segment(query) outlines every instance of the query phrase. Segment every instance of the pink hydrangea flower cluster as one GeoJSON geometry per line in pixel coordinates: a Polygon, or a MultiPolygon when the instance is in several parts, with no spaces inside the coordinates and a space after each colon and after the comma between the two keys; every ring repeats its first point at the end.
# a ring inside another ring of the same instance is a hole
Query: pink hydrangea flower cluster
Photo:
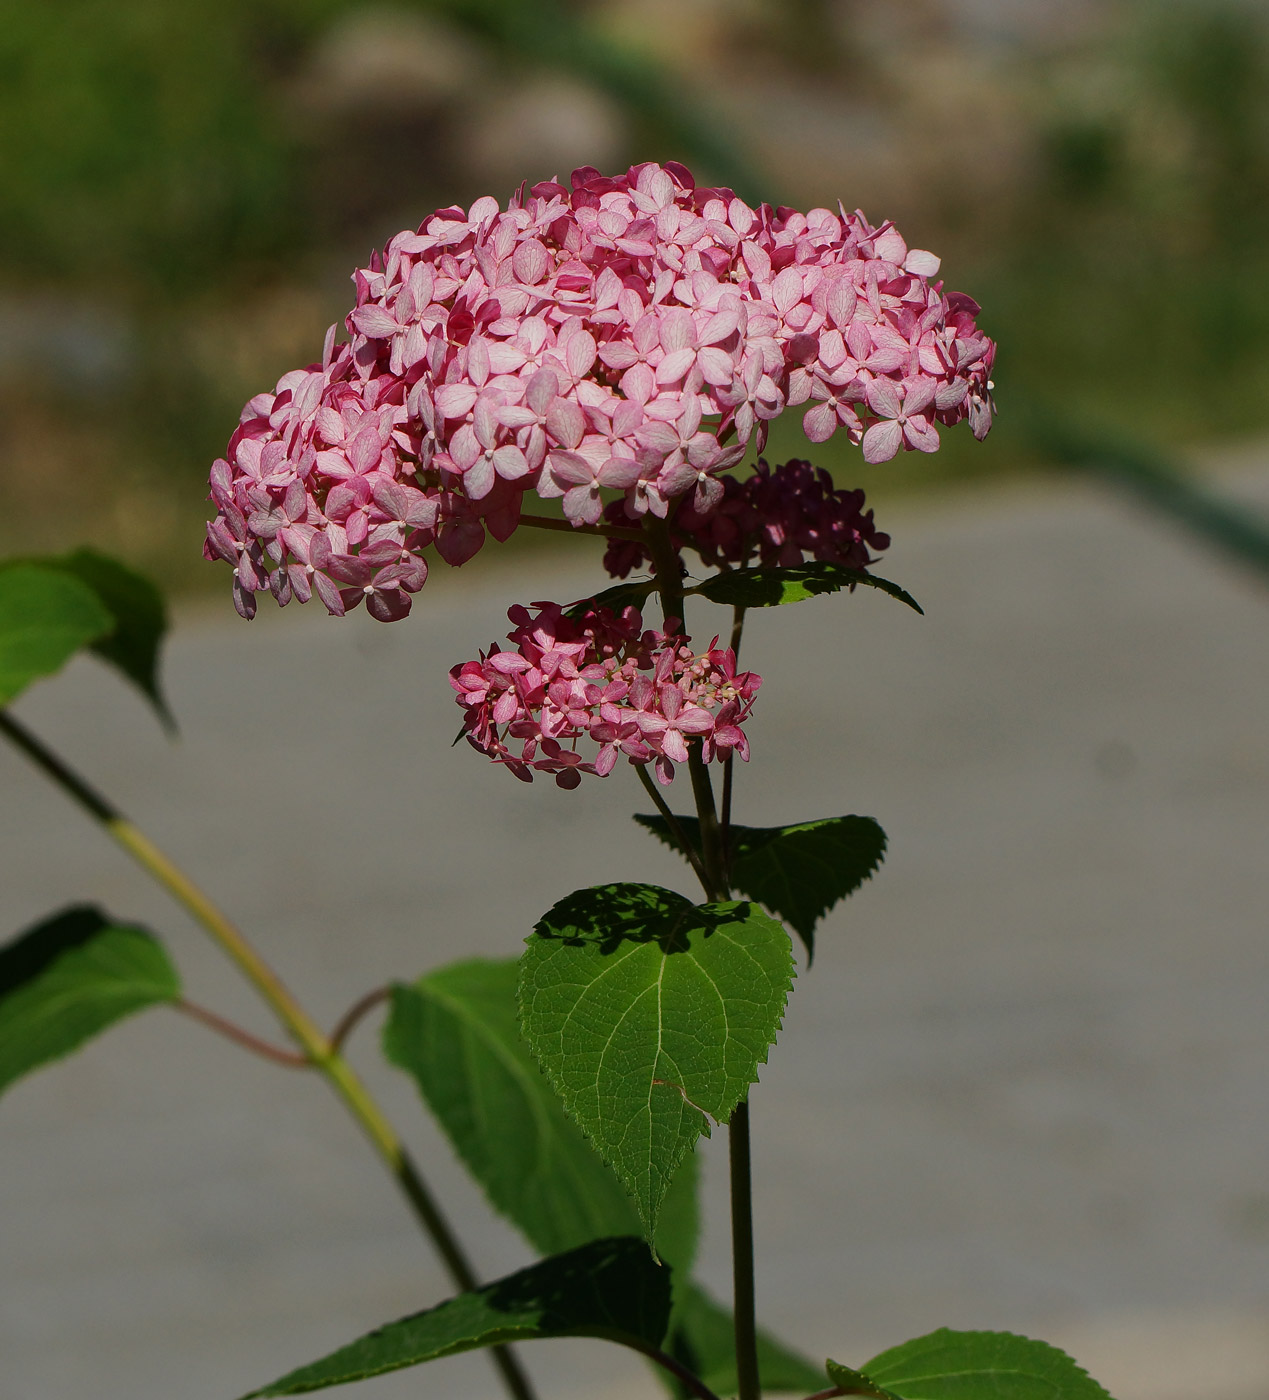
{"type": "Polygon", "coordinates": [[[567,612],[553,603],[537,603],[534,614],[521,605],[510,609],[512,651],[498,648],[453,668],[449,676],[465,715],[464,725],[469,743],[529,782],[534,769],[554,773],[560,787],[577,787],[582,773],[607,776],[623,754],[633,765],[653,764],[660,783],[671,783],[675,764],[688,761],[688,740],[699,740],[704,761],[723,760],[733,753],[748,760],[748,744],[742,728],[762,679],[754,673],[737,673],[734,652],[717,648],[717,639],[699,656],[671,621],[665,631],[643,630],[640,612],[632,606],[617,614],[601,606],[567,612]],[[578,748],[585,741],[598,747],[592,751],[578,748]]]}
{"type": "MultiPolygon", "coordinates": [[[[798,459],[772,468],[761,458],[752,475],[743,479],[723,478],[723,497],[711,512],[701,514],[688,499],[680,502],[671,519],[671,537],[678,552],[690,548],[712,567],[789,566],[811,559],[836,562],[862,571],[875,561],[868,550],[886,550],[891,537],[876,528],[872,510],[863,511],[865,492],[835,488],[829,472],[798,459]]],[[[603,563],[612,577],[623,578],[650,562],[650,555],[640,540],[610,539],[603,563]]],[[[604,519],[617,525],[625,521],[622,501],[607,506],[604,519]]]]}
{"type": "Polygon", "coordinates": [[[316,596],[338,614],[362,602],[382,621],[401,617],[426,578],[425,547],[455,566],[516,528],[524,493],[559,499],[574,525],[598,523],[607,491],[621,492],[628,517],[663,515],[682,496],[704,517],[725,498],[720,474],[764,442],[767,423],[788,406],[807,405],[803,427],[815,443],[843,429],[871,462],[939,446],[938,426],[966,419],[980,438],[991,426],[990,375],[995,346],[976,326],[977,303],[934,282],[939,259],[909,247],[890,223],[873,226],[859,213],[748,206],[729,190],[698,187],[683,166],[644,164],[611,178],[589,168],[519,193],[504,210],[492,197],[440,212],[395,237],[354,276],[357,303],[345,321],[351,342],[337,346],[331,333],[321,363],[284,375],[274,392],[252,398],[210,482],[217,515],[209,526],[205,553],[233,563],[238,611],[252,615],[255,593],[267,587],[279,603],[316,596]]]}

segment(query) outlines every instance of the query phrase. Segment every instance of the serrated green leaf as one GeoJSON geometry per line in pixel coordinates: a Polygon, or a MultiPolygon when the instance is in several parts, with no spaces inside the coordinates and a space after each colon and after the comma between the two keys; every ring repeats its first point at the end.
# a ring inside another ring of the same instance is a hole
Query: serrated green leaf
{"type": "MultiPolygon", "coordinates": [[[[465,961],[431,972],[412,985],[395,987],[383,1038],[385,1058],[411,1075],[458,1153],[495,1208],[509,1218],[542,1254],[556,1254],[600,1237],[637,1234],[642,1229],[634,1201],[573,1121],[521,1038],[517,1010],[518,959],[465,961]]],[[[698,1231],[695,1161],[689,1157],[674,1179],[658,1224],[656,1250],[683,1278],[690,1269],[698,1231]]]]}
{"type": "Polygon", "coordinates": [[[827,1376],[845,1395],[867,1397],[871,1400],[900,1400],[900,1397],[876,1384],[867,1375],[830,1360],[826,1364],[827,1376]]]}
{"type": "Polygon", "coordinates": [[[67,554],[2,561],[0,571],[29,567],[49,569],[78,580],[91,590],[112,619],[108,631],[86,645],[135,684],[152,704],[165,726],[173,728],[173,721],[162,694],[158,676],[158,653],[167,628],[166,607],[161,593],[151,581],[112,558],[87,547],[67,554]]]}
{"type": "Polygon", "coordinates": [[[839,1385],[838,1374],[863,1387],[846,1392],[889,1400],[981,1400],[988,1396],[1009,1400],[1110,1400],[1109,1394],[1065,1353],[1047,1343],[1004,1332],[938,1330],[881,1353],[857,1372],[829,1361],[829,1377],[839,1385]]]}
{"type": "Polygon", "coordinates": [[[66,1055],[110,1025],[149,1006],[178,999],[180,992],[178,976],[160,943],[141,928],[112,923],[98,909],[80,905],[61,912],[0,949],[0,1090],[42,1065],[66,1055]]]}
{"type": "Polygon", "coordinates": [[[473,1349],[532,1339],[571,1337],[599,1338],[637,1347],[659,1347],[667,1325],[670,1306],[670,1272],[655,1264],[640,1239],[628,1238],[593,1242],[372,1332],[316,1362],[300,1368],[244,1398],[290,1396],[360,1380],[473,1349]]]}
{"type": "MultiPolygon", "coordinates": [[[[729,831],[732,885],[738,892],[758,901],[794,929],[807,947],[808,961],[814,956],[814,931],[821,918],[837,903],[855,891],[880,866],[886,846],[886,835],[874,818],[850,815],[772,828],[756,828],[732,824],[729,831]]],[[[636,814],[635,820],[676,850],[678,842],[664,818],[658,815],[636,814]]],[[[699,847],[699,824],[696,818],[679,817],[686,838],[699,847]]]]}
{"type": "Polygon", "coordinates": [[[601,606],[618,613],[630,604],[640,608],[657,586],[655,579],[619,583],[599,593],[571,604],[565,611],[568,616],[574,617],[594,606],[601,606]]]}
{"type": "Polygon", "coordinates": [[[726,1121],[754,1081],[779,1028],[793,972],[790,942],[784,928],[749,903],[733,902],[696,906],[679,894],[650,885],[616,884],[579,891],[554,906],[536,927],[521,962],[521,1027],[532,1051],[570,1113],[635,1199],[646,1237],[652,1238],[664,1194],[680,1163],[711,1120],[726,1121]]]}
{"type": "MultiPolygon", "coordinates": [[[[734,1394],[738,1387],[733,1316],[729,1309],[712,1300],[696,1283],[675,1288],[675,1304],[665,1350],[685,1365],[718,1395],[734,1394]]],[[[822,1388],[821,1369],[761,1329],[757,1338],[759,1374],[764,1393],[808,1393],[822,1388]]],[[[688,1392],[666,1371],[657,1372],[672,1395],[687,1398],[688,1392]]]]}
{"type": "Polygon", "coordinates": [[[114,627],[114,618],[88,585],[58,569],[34,564],[19,563],[0,568],[0,706],[10,703],[34,680],[56,673],[78,650],[102,637],[114,627]]]}
{"type": "Polygon", "coordinates": [[[797,602],[822,594],[860,585],[877,589],[904,603],[920,614],[923,610],[913,597],[897,584],[866,572],[828,561],[813,561],[804,564],[782,567],[760,566],[723,572],[688,590],[686,594],[702,596],[718,603],[744,608],[774,606],[797,602]]]}

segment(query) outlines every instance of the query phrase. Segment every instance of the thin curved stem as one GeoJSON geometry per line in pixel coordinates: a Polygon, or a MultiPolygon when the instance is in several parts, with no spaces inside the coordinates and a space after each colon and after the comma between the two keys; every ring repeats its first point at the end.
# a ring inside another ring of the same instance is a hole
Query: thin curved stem
{"type": "Polygon", "coordinates": [[[717,897],[711,886],[710,881],[700,856],[688,837],[678,818],[672,811],[647,773],[647,764],[635,764],[636,770],[642,784],[661,814],[701,883],[708,898],[713,899],[717,897]]]}
{"type": "MultiPolygon", "coordinates": [[[[248,940],[202,890],[129,820],[9,712],[0,709],[0,730],[64,791],[100,823],[119,845],[196,920],[254,986],[311,1063],[321,1072],[354,1117],[403,1192],[455,1282],[465,1292],[479,1286],[474,1270],[425,1182],[391,1124],[354,1071],[248,940]]],[[[513,1400],[533,1400],[533,1391],[515,1356],[505,1346],[493,1349],[493,1359],[513,1400]]]]}
{"type": "Polygon", "coordinates": [[[674,1376],[698,1400],[720,1400],[720,1397],[686,1366],[667,1353],[655,1347],[627,1342],[626,1344],[658,1365],[674,1376]]]}
{"type": "Polygon", "coordinates": [[[519,524],[525,526],[552,531],[609,538],[615,538],[643,542],[644,536],[640,529],[629,527],[616,526],[574,525],[567,520],[533,515],[521,514],[519,524]]]}
{"type": "Polygon", "coordinates": [[[288,1067],[306,1069],[313,1068],[315,1063],[308,1055],[276,1046],[215,1012],[185,998],[181,998],[172,1003],[175,1009],[208,1027],[222,1036],[257,1055],[288,1067]]]}
{"type": "Polygon", "coordinates": [[[368,993],[351,1006],[331,1032],[329,1040],[334,1051],[340,1051],[353,1031],[364,1017],[380,1005],[391,999],[393,991],[392,986],[384,986],[368,993]]]}

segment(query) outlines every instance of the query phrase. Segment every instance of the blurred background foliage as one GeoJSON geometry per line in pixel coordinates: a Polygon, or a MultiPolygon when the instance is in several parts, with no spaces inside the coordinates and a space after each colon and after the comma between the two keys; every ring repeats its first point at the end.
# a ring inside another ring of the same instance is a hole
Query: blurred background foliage
{"type": "MultiPolygon", "coordinates": [[[[223,0],[210,7],[161,0],[4,0],[0,5],[0,492],[0,551],[99,543],[155,570],[178,587],[223,583],[198,560],[205,474],[248,396],[319,354],[324,327],[348,309],[348,273],[377,244],[436,208],[589,164],[616,169],[636,159],[682,158],[701,180],[731,184],[751,200],[851,207],[896,221],[910,243],[940,252],[948,285],[973,291],[1002,350],[996,371],[1001,422],[984,448],[954,432],[936,458],[909,456],[872,470],[837,439],[815,455],[882,505],[896,491],[1042,465],[1034,412],[1109,425],[1145,441],[1192,447],[1262,428],[1269,383],[1269,19],[1264,5],[1221,0],[521,0],[223,0]]],[[[792,413],[772,436],[777,458],[809,451],[792,413]]]]}

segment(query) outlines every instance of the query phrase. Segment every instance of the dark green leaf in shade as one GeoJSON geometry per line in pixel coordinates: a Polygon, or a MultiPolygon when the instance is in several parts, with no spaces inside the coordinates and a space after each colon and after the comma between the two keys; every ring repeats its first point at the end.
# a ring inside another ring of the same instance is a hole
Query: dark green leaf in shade
{"type": "Polygon", "coordinates": [[[85,644],[104,660],[114,666],[149,699],[165,726],[173,728],[173,721],[161,692],[158,676],[159,650],[168,625],[163,596],[151,581],[112,558],[86,547],[65,555],[13,559],[0,562],[0,574],[12,569],[31,567],[52,570],[76,580],[90,589],[111,618],[106,632],[85,644]]]}
{"type": "Polygon", "coordinates": [[[153,936],[139,928],[113,923],[95,908],[80,905],[61,912],[0,949],[0,1091],[34,1069],[66,1055],[110,1025],[146,1007],[178,999],[180,992],[178,977],[163,948],[153,936]]]}
{"type": "Polygon", "coordinates": [[[660,1346],[668,1321],[670,1305],[670,1270],[655,1264],[641,1240],[629,1237],[597,1241],[541,1262],[508,1277],[371,1332],[318,1361],[298,1369],[245,1398],[291,1396],[356,1381],[477,1348],[535,1339],[591,1336],[643,1349],[660,1346]]]}
{"type": "Polygon", "coordinates": [[[565,611],[568,616],[575,617],[594,606],[604,607],[618,613],[631,604],[641,609],[648,596],[656,589],[656,580],[650,579],[619,583],[599,593],[571,604],[565,611]]]}
{"type": "Polygon", "coordinates": [[[791,949],[785,929],[746,901],[695,906],[681,895],[650,885],[616,884],[578,891],[553,907],[537,925],[521,962],[521,1026],[532,1051],[569,1112],[635,1198],[646,1237],[651,1239],[666,1190],[680,1163],[711,1121],[725,1122],[753,1083],[779,1028],[793,973],[791,949]]]}
{"type": "Polygon", "coordinates": [[[114,619],[91,587],[56,568],[24,563],[0,567],[0,706],[10,703],[34,680],[56,673],[79,649],[103,637],[114,627],[114,619]]]}
{"type": "Polygon", "coordinates": [[[82,548],[67,555],[47,561],[50,565],[62,568],[92,588],[115,619],[114,631],[92,644],[92,650],[113,665],[149,699],[164,724],[171,728],[173,723],[159,683],[159,650],[168,625],[165,602],[160,591],[150,580],[108,556],[88,548],[82,548]]]}
{"type": "Polygon", "coordinates": [[[857,1372],[831,1361],[827,1364],[830,1379],[849,1393],[872,1397],[876,1400],[982,1400],[986,1396],[1005,1400],[1110,1400],[1109,1394],[1065,1353],[1047,1343],[1004,1332],[938,1330],[881,1353],[857,1372]]]}
{"type": "MultiPolygon", "coordinates": [[[[740,893],[758,901],[795,930],[807,948],[808,960],[813,957],[815,928],[820,920],[834,905],[855,891],[882,863],[887,836],[872,817],[850,815],[773,828],[730,826],[731,875],[734,888],[740,893]]],[[[664,817],[639,813],[634,819],[675,850],[679,846],[664,817]]],[[[699,824],[695,818],[679,817],[686,838],[699,848],[699,824]]]]}
{"type": "MultiPolygon", "coordinates": [[[[706,1386],[720,1396],[734,1394],[738,1388],[733,1317],[729,1309],[715,1302],[696,1283],[675,1288],[675,1305],[664,1349],[700,1378],[706,1386]]],[[[806,1394],[822,1388],[822,1373],[818,1367],[760,1329],[758,1336],[759,1375],[764,1393],[789,1393],[806,1394]]],[[[685,1400],[688,1393],[671,1374],[657,1371],[670,1393],[685,1400]]]]}
{"type": "Polygon", "coordinates": [[[759,566],[720,573],[686,591],[690,595],[698,595],[715,602],[741,608],[774,606],[802,601],[815,596],[861,585],[877,589],[904,603],[920,614],[923,610],[912,596],[897,584],[869,573],[829,561],[813,561],[804,564],[782,567],[759,566]]]}
{"type": "MultiPolygon", "coordinates": [[[[641,1224],[632,1198],[569,1116],[520,1035],[517,1010],[518,959],[464,961],[431,972],[412,985],[395,987],[382,1042],[387,1059],[411,1075],[454,1147],[495,1208],[509,1218],[542,1254],[558,1253],[604,1236],[639,1234],[641,1224]]],[[[690,1270],[697,1232],[695,1158],[689,1157],[674,1179],[658,1223],[656,1251],[684,1278],[690,1270]]]]}

